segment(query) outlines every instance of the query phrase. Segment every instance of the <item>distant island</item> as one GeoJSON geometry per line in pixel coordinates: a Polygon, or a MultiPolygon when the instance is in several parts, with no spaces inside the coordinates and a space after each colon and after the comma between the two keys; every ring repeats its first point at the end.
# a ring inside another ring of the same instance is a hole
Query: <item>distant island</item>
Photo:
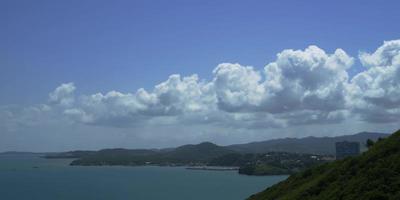
{"type": "Polygon", "coordinates": [[[363,132],[358,134],[345,136],[333,137],[310,137],[297,139],[293,138],[279,139],[253,143],[223,146],[219,146],[209,142],[205,142],[194,145],[184,145],[176,148],[160,149],[105,149],[97,151],[74,151],[59,153],[46,154],[45,158],[53,159],[62,158],[75,158],[70,165],[89,166],[99,166],[110,165],[133,166],[153,165],[162,166],[186,166],[192,169],[201,169],[208,170],[212,167],[226,167],[236,170],[241,174],[252,175],[281,175],[293,174],[309,168],[318,165],[334,160],[334,146],[335,142],[344,140],[349,141],[355,141],[364,144],[369,139],[375,141],[379,138],[385,138],[389,134],[363,132]]]}
{"type": "Polygon", "coordinates": [[[370,143],[370,149],[361,155],[356,157],[351,157],[333,162],[323,164],[291,176],[286,180],[250,197],[248,200],[298,200],[314,200],[318,199],[329,200],[352,200],[356,199],[371,200],[396,200],[400,199],[400,130],[385,139],[382,139],[374,144],[370,143]]]}

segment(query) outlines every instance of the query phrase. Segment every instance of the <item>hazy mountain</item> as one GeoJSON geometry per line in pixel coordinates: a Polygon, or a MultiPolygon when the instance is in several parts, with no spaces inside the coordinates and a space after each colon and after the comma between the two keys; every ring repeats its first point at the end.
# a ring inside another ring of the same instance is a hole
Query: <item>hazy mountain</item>
{"type": "Polygon", "coordinates": [[[184,145],[176,148],[160,149],[107,149],[96,151],[74,151],[47,155],[47,158],[79,158],[71,164],[82,165],[142,165],[148,163],[163,165],[177,164],[206,163],[211,160],[227,154],[238,153],[252,153],[283,152],[295,153],[318,154],[334,154],[334,143],[338,141],[357,141],[363,143],[368,139],[375,140],[379,138],[383,138],[388,136],[388,134],[363,132],[355,135],[351,135],[334,137],[310,137],[297,139],[291,138],[280,139],[226,146],[219,146],[209,142],[205,142],[198,144],[194,144],[184,145]]]}
{"type": "Polygon", "coordinates": [[[362,147],[364,147],[367,139],[377,140],[379,138],[384,138],[390,135],[389,134],[379,133],[366,132],[362,132],[354,135],[348,135],[333,137],[314,137],[296,138],[292,138],[276,139],[258,142],[253,142],[245,144],[240,144],[230,145],[226,147],[230,149],[238,152],[245,153],[253,153],[278,152],[305,153],[312,154],[335,154],[335,142],[342,141],[353,141],[360,142],[362,147]]]}
{"type": "Polygon", "coordinates": [[[209,142],[204,142],[196,145],[184,145],[173,149],[163,150],[149,150],[141,149],[137,150],[121,149],[108,149],[102,150],[82,156],[78,159],[72,162],[73,165],[142,165],[148,163],[161,165],[178,164],[187,164],[195,162],[204,162],[222,155],[233,153],[233,151],[221,146],[219,146],[209,142]]]}
{"type": "Polygon", "coordinates": [[[274,199],[285,200],[299,199],[304,200],[314,200],[318,199],[331,200],[335,200],[339,199],[344,200],[362,199],[375,200],[381,199],[392,200],[400,199],[400,130],[389,137],[376,143],[366,152],[359,156],[333,162],[321,165],[291,176],[286,180],[271,187],[262,192],[250,197],[249,200],[270,200],[274,199]]]}
{"type": "Polygon", "coordinates": [[[205,142],[198,144],[194,145],[190,144],[191,145],[185,145],[178,147],[172,151],[166,153],[166,156],[176,159],[182,160],[185,161],[185,160],[190,161],[206,161],[213,158],[235,152],[231,150],[222,146],[219,146],[210,142],[205,142]]]}

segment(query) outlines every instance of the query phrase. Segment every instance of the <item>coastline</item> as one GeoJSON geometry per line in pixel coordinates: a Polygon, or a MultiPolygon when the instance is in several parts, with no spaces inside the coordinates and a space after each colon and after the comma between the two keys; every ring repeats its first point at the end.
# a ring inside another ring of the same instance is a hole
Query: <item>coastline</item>
{"type": "Polygon", "coordinates": [[[240,167],[232,167],[216,166],[195,166],[191,167],[187,167],[184,169],[193,170],[202,170],[219,171],[238,171],[240,167]]]}

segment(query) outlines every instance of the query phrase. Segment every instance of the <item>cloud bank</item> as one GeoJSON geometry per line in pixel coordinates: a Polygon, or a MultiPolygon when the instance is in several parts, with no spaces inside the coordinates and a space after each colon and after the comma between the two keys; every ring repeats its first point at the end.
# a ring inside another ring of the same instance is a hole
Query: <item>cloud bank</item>
{"type": "Polygon", "coordinates": [[[310,46],[302,50],[287,49],[277,54],[276,60],[267,64],[262,70],[257,70],[251,66],[246,66],[236,63],[221,63],[212,72],[211,80],[200,79],[197,75],[183,76],[175,73],[149,91],[142,88],[132,93],[123,93],[116,91],[111,91],[107,93],[76,95],[74,83],[66,83],[59,86],[49,94],[48,102],[30,111],[14,111],[8,108],[2,108],[0,117],[4,118],[2,127],[10,127],[14,123],[22,123],[23,116],[44,115],[73,122],[95,126],[128,127],[162,126],[167,125],[186,126],[203,125],[249,129],[261,129],[285,127],[291,127],[299,125],[340,123],[348,119],[371,123],[391,123],[400,121],[400,40],[387,41],[374,52],[361,52],[357,58],[350,56],[342,48],[330,53],[316,46],[310,46]],[[364,70],[350,78],[347,71],[355,65],[358,58],[364,70]]]}

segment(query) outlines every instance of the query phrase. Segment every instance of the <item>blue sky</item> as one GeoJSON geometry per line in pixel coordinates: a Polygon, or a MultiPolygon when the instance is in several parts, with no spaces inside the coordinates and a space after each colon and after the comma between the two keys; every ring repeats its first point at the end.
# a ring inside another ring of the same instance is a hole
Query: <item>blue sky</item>
{"type": "Polygon", "coordinates": [[[210,78],[212,69],[222,62],[238,62],[244,65],[250,65],[260,69],[275,59],[276,53],[288,48],[302,49],[313,43],[329,52],[340,47],[353,56],[357,56],[359,50],[371,51],[385,40],[398,39],[400,27],[396,25],[400,20],[398,1],[303,1],[149,1],[25,1],[17,0],[0,2],[0,24],[2,28],[0,32],[0,65],[3,70],[0,76],[0,89],[3,94],[0,103],[5,104],[21,103],[25,104],[41,102],[53,88],[61,83],[73,81],[80,86],[79,91],[84,93],[103,92],[116,89],[120,91],[134,91],[141,87],[149,88],[174,73],[189,75],[195,73],[204,78],[210,78]]]}
{"type": "Polygon", "coordinates": [[[378,131],[389,132],[398,128],[400,112],[394,109],[400,106],[396,90],[398,83],[379,80],[398,80],[396,60],[400,51],[399,1],[175,1],[124,1],[78,0],[64,1],[42,0],[2,0],[0,4],[0,109],[0,150],[65,150],[83,148],[95,149],[107,147],[165,147],[208,140],[221,144],[237,143],[270,138],[334,135],[364,131],[378,131]],[[383,67],[384,73],[368,69],[383,67]],[[296,84],[297,91],[292,90],[291,82],[296,84]],[[320,71],[311,71],[316,65],[320,71]],[[362,77],[384,77],[379,79],[362,77]],[[48,145],[41,145],[44,140],[48,145]]]}

